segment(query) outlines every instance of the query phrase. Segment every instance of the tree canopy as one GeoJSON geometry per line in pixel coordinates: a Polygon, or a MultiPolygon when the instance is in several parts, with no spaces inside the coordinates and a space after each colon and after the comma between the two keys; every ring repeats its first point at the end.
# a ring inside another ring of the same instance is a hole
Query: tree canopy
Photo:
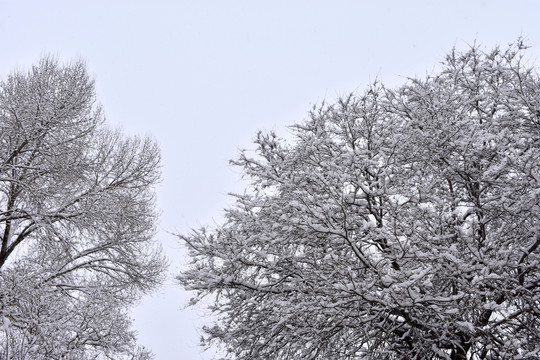
{"type": "Polygon", "coordinates": [[[107,127],[100,107],[96,101],[94,82],[88,75],[84,63],[79,61],[64,65],[50,57],[45,57],[28,71],[14,72],[0,83],[0,355],[4,359],[147,359],[150,354],[137,346],[127,309],[160,282],[166,263],[154,239],[157,216],[153,187],[160,178],[158,145],[149,138],[129,137],[107,127]]]}
{"type": "Polygon", "coordinates": [[[285,140],[270,131],[257,134],[255,152],[243,151],[235,163],[250,182],[244,193],[235,195],[236,204],[227,210],[225,224],[179,235],[188,248],[193,263],[177,277],[182,285],[195,292],[192,305],[206,297],[217,319],[213,325],[204,328],[203,344],[222,344],[229,358],[250,360],[261,359],[537,359],[540,355],[539,261],[540,187],[540,81],[537,70],[527,62],[525,45],[520,41],[510,46],[487,51],[476,45],[464,51],[450,51],[435,74],[409,80],[402,86],[391,90],[376,82],[363,93],[342,97],[334,103],[314,107],[306,120],[291,127],[293,139],[285,140]]]}

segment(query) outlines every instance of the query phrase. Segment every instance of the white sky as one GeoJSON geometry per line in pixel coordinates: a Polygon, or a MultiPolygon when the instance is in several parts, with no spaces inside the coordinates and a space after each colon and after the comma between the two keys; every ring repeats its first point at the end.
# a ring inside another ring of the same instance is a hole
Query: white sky
{"type": "Polygon", "coordinates": [[[161,144],[164,182],[158,188],[159,204],[162,214],[159,237],[171,261],[171,278],[164,287],[132,311],[140,342],[153,350],[157,360],[211,359],[198,346],[198,327],[203,321],[204,310],[182,309],[190,296],[173,283],[172,277],[180,265],[188,262],[175,237],[167,232],[186,233],[190,228],[221,221],[222,208],[231,203],[226,193],[241,190],[238,171],[228,166],[228,160],[236,157],[240,148],[249,148],[257,130],[267,129],[285,133],[285,127],[303,119],[312,105],[356,90],[362,91],[375,77],[392,86],[402,83],[404,77],[424,74],[432,69],[452,47],[463,48],[475,41],[490,48],[497,44],[505,45],[523,35],[533,47],[529,53],[536,59],[540,53],[540,1],[487,1],[470,0],[436,1],[225,1],[149,1],[0,0],[0,76],[32,64],[45,54],[53,54],[64,60],[84,58],[97,83],[97,93],[110,123],[119,125],[130,134],[150,134],[161,144]]]}

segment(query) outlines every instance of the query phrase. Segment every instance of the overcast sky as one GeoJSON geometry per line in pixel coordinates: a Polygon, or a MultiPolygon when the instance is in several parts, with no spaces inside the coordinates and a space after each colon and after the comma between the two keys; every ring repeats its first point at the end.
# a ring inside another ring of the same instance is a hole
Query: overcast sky
{"type": "Polygon", "coordinates": [[[452,47],[463,49],[476,40],[488,49],[498,44],[505,46],[522,35],[533,48],[528,52],[534,59],[540,56],[540,1],[480,1],[476,0],[428,1],[226,1],[118,1],[50,1],[0,0],[0,77],[14,70],[28,67],[43,55],[52,54],[63,60],[83,58],[96,81],[98,96],[109,122],[131,134],[150,134],[160,143],[163,159],[163,182],[158,188],[158,205],[162,212],[159,237],[171,262],[170,280],[154,295],[147,298],[133,312],[140,343],[152,349],[158,360],[210,359],[210,354],[198,349],[199,327],[204,321],[205,310],[182,309],[190,297],[174,283],[173,275],[187,259],[176,238],[169,233],[187,233],[190,228],[221,221],[222,209],[232,202],[226,193],[242,191],[238,170],[228,166],[228,160],[236,157],[240,148],[249,148],[257,130],[263,129],[286,133],[286,126],[302,120],[311,106],[325,99],[331,102],[338,96],[363,89],[376,78],[389,86],[398,86],[407,77],[422,76],[434,69],[452,47]]]}

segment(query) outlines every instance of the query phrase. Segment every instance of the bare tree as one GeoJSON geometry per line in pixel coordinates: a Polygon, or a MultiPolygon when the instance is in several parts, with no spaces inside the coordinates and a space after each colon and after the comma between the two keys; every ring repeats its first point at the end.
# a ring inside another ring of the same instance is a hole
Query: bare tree
{"type": "Polygon", "coordinates": [[[105,126],[101,109],[96,102],[94,84],[81,61],[63,65],[46,56],[28,72],[15,72],[0,84],[0,307],[5,326],[0,345],[0,359],[87,359],[106,358],[115,359],[136,354],[135,335],[131,329],[127,308],[160,283],[165,266],[164,258],[154,239],[157,217],[153,187],[160,179],[160,157],[158,145],[149,138],[128,137],[105,126]]]}
{"type": "Polygon", "coordinates": [[[193,265],[177,277],[185,288],[196,292],[192,304],[209,295],[218,320],[205,330],[204,344],[218,343],[226,347],[229,358],[252,359],[537,359],[540,355],[539,261],[540,179],[540,81],[534,68],[525,66],[524,45],[520,42],[507,48],[485,52],[476,46],[464,52],[452,51],[443,62],[440,72],[424,79],[411,79],[402,87],[392,90],[375,83],[363,94],[344,97],[335,104],[315,107],[306,121],[292,127],[294,140],[287,142],[270,133],[258,134],[256,155],[244,151],[236,163],[252,183],[227,212],[226,223],[213,229],[205,228],[180,237],[189,248],[193,265]]]}

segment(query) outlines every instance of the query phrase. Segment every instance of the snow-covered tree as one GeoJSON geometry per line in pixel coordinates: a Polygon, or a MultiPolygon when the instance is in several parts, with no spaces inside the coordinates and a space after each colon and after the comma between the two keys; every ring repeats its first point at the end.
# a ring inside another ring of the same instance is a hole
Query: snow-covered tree
{"type": "Polygon", "coordinates": [[[0,318],[0,358],[21,360],[62,359],[147,359],[151,353],[137,346],[127,311],[143,295],[159,284],[166,264],[160,249],[154,241],[156,219],[154,186],[160,177],[159,167],[160,157],[157,144],[149,138],[128,137],[105,126],[102,112],[96,100],[93,80],[88,77],[83,61],[64,65],[47,56],[27,72],[15,72],[0,83],[0,318]]]}
{"type": "Polygon", "coordinates": [[[534,67],[527,66],[525,46],[520,42],[503,49],[484,51],[476,45],[463,52],[453,51],[447,55],[438,72],[423,79],[411,79],[403,86],[392,90],[375,83],[363,94],[341,98],[334,104],[315,107],[307,120],[292,127],[293,139],[286,142],[272,133],[258,133],[255,155],[245,150],[234,164],[240,166],[250,183],[244,194],[236,195],[236,205],[226,210],[226,222],[221,226],[206,228],[180,236],[190,251],[193,263],[177,277],[185,288],[196,292],[192,304],[206,297],[217,317],[214,325],[205,328],[204,344],[223,344],[230,358],[251,360],[258,359],[536,359],[540,357],[540,224],[540,80],[534,67]]]}

